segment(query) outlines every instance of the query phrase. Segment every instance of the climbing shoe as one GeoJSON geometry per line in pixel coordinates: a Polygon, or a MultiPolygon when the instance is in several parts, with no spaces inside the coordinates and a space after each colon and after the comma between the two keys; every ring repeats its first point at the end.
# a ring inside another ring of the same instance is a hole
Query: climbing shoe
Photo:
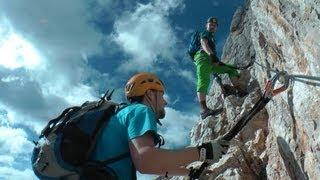
{"type": "Polygon", "coordinates": [[[229,96],[230,95],[235,95],[237,97],[241,98],[249,94],[247,93],[249,92],[247,92],[243,90],[241,90],[238,88],[237,88],[226,84],[222,86],[222,92],[225,97],[229,96]]]}
{"type": "Polygon", "coordinates": [[[223,108],[217,108],[219,109],[211,110],[213,109],[208,109],[202,112],[201,113],[201,118],[204,119],[209,116],[214,116],[220,114],[223,110],[223,108]]]}
{"type": "Polygon", "coordinates": [[[222,84],[221,90],[222,88],[222,92],[224,95],[226,97],[230,95],[232,95],[236,93],[236,91],[233,86],[232,86],[225,84],[223,86],[222,84]]]}
{"type": "Polygon", "coordinates": [[[247,96],[248,94],[248,92],[243,90],[238,90],[237,88],[236,92],[235,96],[236,94],[236,96],[241,98],[247,96]]]}

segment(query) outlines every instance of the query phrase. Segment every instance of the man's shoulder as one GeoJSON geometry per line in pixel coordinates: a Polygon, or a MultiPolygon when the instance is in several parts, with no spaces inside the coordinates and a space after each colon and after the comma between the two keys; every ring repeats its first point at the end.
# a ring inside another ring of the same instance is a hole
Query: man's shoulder
{"type": "Polygon", "coordinates": [[[133,103],[135,104],[130,104],[122,109],[119,113],[120,114],[125,114],[127,115],[132,114],[136,114],[143,113],[151,111],[151,108],[143,104],[139,103],[133,103]]]}
{"type": "Polygon", "coordinates": [[[139,103],[135,103],[128,105],[126,108],[129,110],[141,110],[148,109],[150,108],[146,105],[139,103]]]}
{"type": "Polygon", "coordinates": [[[203,38],[209,38],[209,39],[213,37],[213,33],[206,30],[204,30],[200,32],[200,37],[203,38]]]}
{"type": "Polygon", "coordinates": [[[203,29],[198,32],[203,33],[208,33],[210,32],[205,29],[203,29]]]}

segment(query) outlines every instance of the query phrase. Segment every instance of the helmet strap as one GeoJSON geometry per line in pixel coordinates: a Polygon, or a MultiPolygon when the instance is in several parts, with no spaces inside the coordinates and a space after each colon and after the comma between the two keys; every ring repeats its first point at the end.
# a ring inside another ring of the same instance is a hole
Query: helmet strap
{"type": "Polygon", "coordinates": [[[151,107],[154,112],[155,113],[156,113],[155,106],[148,94],[147,92],[145,95],[145,97],[146,103],[151,107]]]}
{"type": "Polygon", "coordinates": [[[155,114],[156,114],[156,118],[158,119],[158,114],[157,110],[158,106],[158,93],[157,91],[153,91],[153,93],[152,93],[155,97],[154,96],[155,100],[153,102],[150,97],[149,97],[147,93],[146,92],[145,96],[146,101],[152,109],[155,114]]]}
{"type": "Polygon", "coordinates": [[[158,99],[159,95],[159,91],[156,91],[155,96],[155,104],[154,111],[156,115],[156,119],[158,124],[161,126],[162,126],[162,124],[159,119],[160,116],[159,111],[159,100],[158,102],[159,98],[158,99]]]}
{"type": "Polygon", "coordinates": [[[159,103],[158,99],[159,101],[158,94],[159,92],[157,91],[153,91],[156,92],[152,94],[155,95],[155,101],[152,101],[150,97],[146,94],[145,95],[145,101],[151,108],[155,114],[157,123],[161,126],[162,126],[162,124],[159,119],[159,115],[158,108],[159,106],[158,101],[159,103]]]}

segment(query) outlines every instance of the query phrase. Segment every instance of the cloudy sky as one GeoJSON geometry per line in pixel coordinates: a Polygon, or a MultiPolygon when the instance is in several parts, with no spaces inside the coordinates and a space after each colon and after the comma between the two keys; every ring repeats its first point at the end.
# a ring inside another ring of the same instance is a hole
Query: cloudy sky
{"type": "MultiPolygon", "coordinates": [[[[167,86],[166,97],[169,103],[167,109],[167,115],[160,130],[166,141],[166,148],[180,148],[189,144],[189,132],[199,115],[199,111],[195,89],[195,69],[186,52],[190,35],[194,30],[203,28],[204,23],[209,16],[215,16],[219,18],[219,29],[216,35],[219,56],[221,54],[223,45],[227,37],[233,13],[244,2],[237,0],[207,0],[203,1],[179,0],[141,0],[137,1],[127,0],[118,1],[114,0],[72,0],[66,1],[58,0],[54,1],[34,0],[25,1],[17,0],[0,0],[0,179],[36,179],[31,169],[30,160],[33,144],[46,122],[57,115],[65,108],[72,105],[78,105],[87,100],[94,100],[101,96],[107,88],[116,90],[112,100],[124,102],[123,86],[131,75],[140,71],[148,71],[159,75],[167,86]]],[[[147,176],[138,176],[142,179],[151,179],[147,176]]]]}

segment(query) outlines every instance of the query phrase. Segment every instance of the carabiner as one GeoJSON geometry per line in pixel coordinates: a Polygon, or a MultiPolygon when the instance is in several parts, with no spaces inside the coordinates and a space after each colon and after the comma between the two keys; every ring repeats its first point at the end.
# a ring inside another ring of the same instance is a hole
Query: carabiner
{"type": "Polygon", "coordinates": [[[264,94],[263,96],[270,99],[274,96],[284,91],[288,88],[289,84],[290,77],[288,75],[286,71],[281,71],[277,73],[272,79],[268,80],[268,81],[265,88],[264,94]],[[280,83],[284,84],[282,86],[276,89],[274,89],[277,81],[283,81],[280,83]]]}

